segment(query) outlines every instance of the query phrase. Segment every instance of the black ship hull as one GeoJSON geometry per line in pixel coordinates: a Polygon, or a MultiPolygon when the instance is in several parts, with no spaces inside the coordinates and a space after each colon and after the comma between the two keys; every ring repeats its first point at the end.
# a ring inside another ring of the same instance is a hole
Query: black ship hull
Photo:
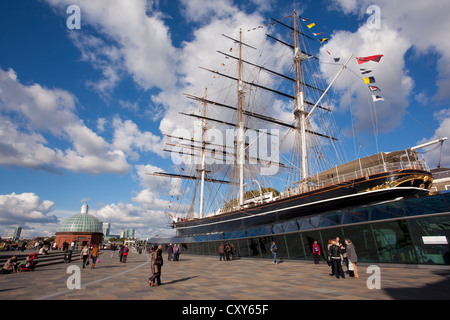
{"type": "Polygon", "coordinates": [[[405,197],[428,193],[432,182],[431,173],[420,170],[402,170],[395,172],[385,172],[362,178],[350,180],[293,196],[281,198],[267,203],[255,205],[250,207],[213,216],[174,223],[178,236],[187,236],[236,231],[260,225],[266,225],[310,215],[318,214],[332,210],[337,210],[353,206],[358,206],[376,202],[390,200],[400,197],[405,197]]]}

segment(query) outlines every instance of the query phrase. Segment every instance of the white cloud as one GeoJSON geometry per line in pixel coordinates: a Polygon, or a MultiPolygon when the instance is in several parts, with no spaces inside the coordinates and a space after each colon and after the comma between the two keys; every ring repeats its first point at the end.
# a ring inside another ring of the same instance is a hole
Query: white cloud
{"type": "Polygon", "coordinates": [[[355,0],[332,0],[332,4],[336,7],[340,8],[343,12],[347,14],[350,13],[354,13],[358,7],[357,6],[357,1],[355,0]]]}
{"type": "MultiPolygon", "coordinates": [[[[336,82],[335,87],[346,93],[342,96],[341,105],[348,105],[349,96],[353,98],[351,104],[356,121],[356,129],[373,132],[373,121],[377,121],[377,128],[382,131],[389,131],[395,129],[400,123],[405,110],[408,106],[408,100],[413,87],[413,81],[405,69],[404,55],[411,45],[408,41],[400,36],[398,32],[386,27],[381,30],[370,30],[363,25],[354,33],[343,31],[338,31],[332,34],[330,41],[322,47],[320,57],[325,61],[332,60],[325,50],[332,52],[334,56],[339,57],[344,61],[353,54],[357,56],[369,56],[379,54],[384,55],[379,63],[371,62],[359,65],[353,57],[348,66],[357,76],[349,75],[343,76],[336,82]],[[375,103],[375,107],[377,118],[373,117],[373,112],[370,108],[372,98],[360,75],[359,68],[367,68],[373,70],[370,76],[374,77],[377,85],[382,91],[381,95],[385,98],[385,101],[375,103]]],[[[328,64],[322,64],[321,68],[328,81],[332,80],[338,70],[335,66],[328,64]]]]}
{"type": "MultiPolygon", "coordinates": [[[[443,143],[441,153],[441,148],[429,147],[428,149],[434,150],[426,154],[426,160],[429,166],[434,169],[439,163],[441,167],[450,167],[450,154],[449,139],[443,143]]],[[[419,144],[434,140],[438,138],[445,137],[450,137],[450,108],[446,108],[434,113],[434,118],[438,121],[439,125],[434,134],[432,138],[423,139],[417,143],[419,144]]]]}
{"type": "Polygon", "coordinates": [[[112,233],[119,232],[124,228],[132,228],[136,229],[137,237],[144,239],[152,235],[168,233],[170,230],[166,226],[168,222],[164,212],[156,209],[150,209],[125,203],[120,203],[116,204],[112,204],[106,205],[97,210],[91,210],[91,213],[102,221],[107,222],[111,221],[112,225],[112,233]]]}
{"type": "Polygon", "coordinates": [[[141,132],[135,123],[130,120],[122,121],[119,117],[115,117],[112,124],[114,131],[114,135],[113,146],[118,149],[124,151],[133,160],[139,160],[139,153],[150,151],[163,156],[163,146],[161,143],[161,138],[152,134],[151,132],[141,132]],[[139,150],[140,152],[135,151],[135,149],[139,150]]]}
{"type": "MultiPolygon", "coordinates": [[[[450,43],[447,39],[447,32],[450,28],[450,21],[446,15],[450,10],[450,2],[446,1],[413,1],[401,0],[397,1],[381,0],[374,1],[370,0],[355,1],[351,0],[332,0],[345,13],[359,13],[364,18],[368,18],[368,14],[364,16],[367,7],[371,5],[379,5],[381,17],[381,29],[372,31],[383,35],[389,32],[395,32],[400,45],[399,52],[392,52],[394,57],[400,58],[407,49],[415,48],[415,54],[424,56],[431,53],[434,60],[437,56],[436,69],[438,77],[429,81],[434,81],[437,89],[434,94],[429,92],[425,95],[422,88],[417,88],[411,80],[407,80],[407,69],[401,71],[403,81],[399,82],[401,86],[397,99],[405,99],[406,88],[410,87],[418,102],[427,103],[427,107],[443,105],[448,108],[448,100],[450,96],[450,50],[450,43]]],[[[447,137],[450,133],[448,127],[450,116],[445,109],[441,111],[431,111],[438,115],[439,127],[435,132],[435,137],[447,137]]],[[[450,152],[450,144],[445,142],[443,148],[443,156],[441,165],[450,165],[450,160],[448,156],[450,152]]],[[[437,164],[436,152],[430,156],[430,163],[437,164]]],[[[392,82],[388,84],[389,92],[395,93],[395,87],[391,87],[392,82]]],[[[404,59],[396,61],[404,68],[404,59]]],[[[365,23],[359,28],[358,33],[365,27],[365,23]]],[[[393,107],[390,114],[398,109],[393,107]]],[[[334,36],[332,41],[336,42],[334,36]]],[[[386,63],[387,59],[382,62],[386,63]]]]}
{"type": "Polygon", "coordinates": [[[202,22],[209,23],[213,19],[220,19],[229,18],[238,13],[239,13],[238,9],[233,5],[233,1],[229,0],[181,0],[182,8],[184,12],[185,17],[187,21],[202,22]]]}
{"type": "MultiPolygon", "coordinates": [[[[417,50],[419,54],[426,54],[431,51],[435,51],[439,53],[438,66],[437,70],[439,74],[436,84],[438,88],[435,98],[441,101],[450,98],[450,94],[448,90],[450,83],[450,42],[445,40],[447,37],[447,31],[450,27],[450,21],[446,15],[450,10],[450,2],[446,1],[432,1],[434,2],[400,0],[396,1],[382,0],[363,0],[357,2],[353,0],[332,0],[346,13],[357,13],[358,11],[364,13],[367,8],[371,5],[378,5],[380,9],[381,19],[381,33],[385,27],[396,30],[401,38],[405,39],[417,50]]],[[[366,19],[370,15],[365,15],[366,19]]]]}
{"type": "Polygon", "coordinates": [[[0,125],[1,151],[0,164],[5,165],[16,165],[39,169],[56,170],[67,169],[76,172],[82,172],[94,174],[105,173],[125,173],[129,168],[124,152],[111,146],[101,137],[85,126],[75,113],[76,99],[66,91],[58,89],[47,89],[37,84],[27,85],[21,84],[12,70],[6,72],[0,69],[0,86],[5,89],[0,97],[0,125]],[[47,146],[48,142],[40,132],[48,132],[72,146],[63,150],[47,146]]]}
{"type": "Polygon", "coordinates": [[[47,200],[41,200],[35,193],[24,193],[20,194],[12,193],[10,194],[0,195],[0,233],[3,238],[13,232],[14,228],[21,226],[23,229],[21,236],[31,236],[35,234],[36,230],[40,230],[36,233],[43,235],[51,235],[47,232],[42,232],[48,228],[52,229],[60,221],[56,216],[51,214],[54,210],[54,202],[47,200]]]}
{"type": "MultiPolygon", "coordinates": [[[[153,10],[153,1],[139,0],[128,1],[116,0],[75,0],[70,3],[79,6],[81,10],[81,27],[84,32],[80,36],[76,31],[73,37],[75,43],[82,53],[82,57],[92,63],[94,67],[100,69],[103,75],[103,80],[91,83],[98,91],[108,93],[119,82],[119,73],[126,71],[140,87],[146,90],[153,88],[166,89],[176,84],[175,68],[177,51],[172,45],[169,30],[162,20],[158,11],[153,10]],[[96,36],[88,33],[87,25],[92,26],[98,34],[107,39],[108,43],[96,36]]],[[[67,0],[47,0],[53,7],[61,10],[67,6],[67,0]]]]}

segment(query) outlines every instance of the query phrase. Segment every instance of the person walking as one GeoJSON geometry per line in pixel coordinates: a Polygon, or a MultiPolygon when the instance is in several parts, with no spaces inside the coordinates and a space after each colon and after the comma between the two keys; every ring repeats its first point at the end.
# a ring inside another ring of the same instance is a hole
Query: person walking
{"type": "Polygon", "coordinates": [[[353,269],[354,278],[358,279],[359,277],[358,271],[357,268],[357,264],[358,260],[354,244],[353,245],[352,241],[346,237],[345,242],[347,246],[346,248],[348,263],[349,261],[349,274],[352,270],[351,269],[352,267],[353,269]]]}
{"type": "Polygon", "coordinates": [[[179,244],[174,244],[173,253],[173,261],[179,261],[179,257],[180,251],[181,250],[179,244]]]}
{"type": "Polygon", "coordinates": [[[83,263],[83,270],[85,267],[89,262],[88,263],[89,253],[89,249],[88,245],[85,245],[83,249],[81,251],[80,255],[82,259],[83,263]]]}
{"type": "Polygon", "coordinates": [[[226,261],[230,261],[230,255],[231,249],[229,244],[228,242],[226,243],[224,248],[225,252],[226,261]]]}
{"type": "Polygon", "coordinates": [[[270,249],[271,253],[272,251],[273,259],[273,264],[277,264],[276,260],[277,258],[277,247],[275,241],[273,241],[271,246],[270,249]]]}
{"type": "Polygon", "coordinates": [[[123,260],[123,252],[124,246],[122,243],[119,248],[119,262],[122,262],[123,260]]]}
{"type": "Polygon", "coordinates": [[[330,248],[329,253],[331,257],[331,261],[333,266],[334,275],[335,275],[338,280],[339,278],[340,277],[345,278],[345,275],[342,267],[341,256],[341,247],[335,244],[337,243],[334,239],[333,242],[330,248]]]}
{"type": "Polygon", "coordinates": [[[126,263],[128,254],[129,253],[129,249],[126,244],[125,247],[123,249],[123,253],[122,262],[125,263],[126,263]]]}
{"type": "Polygon", "coordinates": [[[162,245],[159,245],[158,248],[153,250],[152,255],[152,259],[151,263],[153,276],[149,279],[148,284],[149,282],[149,286],[156,286],[161,285],[161,272],[163,264],[162,251],[162,245]]]}
{"type": "Polygon", "coordinates": [[[222,242],[219,246],[218,251],[220,257],[220,261],[222,261],[222,257],[224,262],[225,260],[225,251],[223,243],[222,242]]]}
{"type": "Polygon", "coordinates": [[[314,264],[319,264],[319,260],[321,253],[320,248],[317,242],[318,241],[314,241],[312,248],[313,255],[314,259],[314,264]]]}
{"type": "Polygon", "coordinates": [[[94,269],[98,258],[99,258],[99,249],[98,245],[95,245],[93,249],[92,248],[91,257],[92,260],[91,269],[94,269]]]}
{"type": "Polygon", "coordinates": [[[236,258],[236,256],[235,256],[237,252],[234,243],[231,243],[230,246],[231,252],[231,256],[232,258],[230,259],[235,260],[236,258]]]}
{"type": "Polygon", "coordinates": [[[168,261],[171,261],[173,257],[173,248],[172,243],[170,243],[167,249],[168,257],[168,261]]]}

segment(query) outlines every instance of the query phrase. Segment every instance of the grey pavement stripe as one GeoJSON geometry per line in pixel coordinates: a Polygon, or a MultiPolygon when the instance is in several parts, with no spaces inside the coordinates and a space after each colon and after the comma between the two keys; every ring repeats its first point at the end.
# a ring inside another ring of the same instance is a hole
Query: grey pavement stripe
{"type": "MultiPolygon", "coordinates": [[[[85,288],[94,284],[105,281],[130,272],[140,268],[150,263],[151,261],[151,256],[150,256],[146,254],[147,258],[147,261],[142,264],[130,269],[104,278],[89,282],[87,284],[83,285],[81,289],[85,288]]],[[[52,294],[37,298],[36,298],[32,300],[45,300],[50,299],[57,296],[69,293],[70,292],[72,292],[76,289],[65,289],[67,290],[57,292],[52,294]]]]}

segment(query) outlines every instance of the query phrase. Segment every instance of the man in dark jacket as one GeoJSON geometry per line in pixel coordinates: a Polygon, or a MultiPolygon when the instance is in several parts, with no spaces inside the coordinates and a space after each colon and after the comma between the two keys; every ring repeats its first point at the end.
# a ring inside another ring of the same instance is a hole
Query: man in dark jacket
{"type": "Polygon", "coordinates": [[[335,276],[339,279],[339,277],[345,278],[345,275],[342,267],[341,258],[341,250],[340,246],[336,245],[336,241],[333,241],[331,246],[329,249],[329,254],[331,257],[331,259],[335,276]]]}

